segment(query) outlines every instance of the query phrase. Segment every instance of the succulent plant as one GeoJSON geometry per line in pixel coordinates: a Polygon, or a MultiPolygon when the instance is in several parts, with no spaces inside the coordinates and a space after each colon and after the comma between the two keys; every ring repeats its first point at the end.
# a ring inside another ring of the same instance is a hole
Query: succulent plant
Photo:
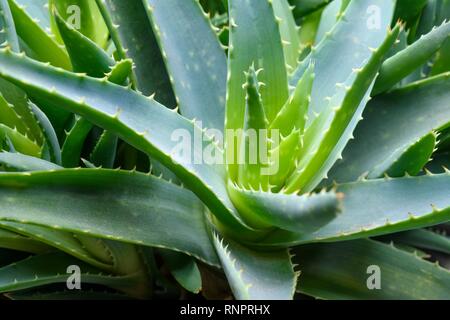
{"type": "Polygon", "coordinates": [[[0,292],[13,299],[104,298],[188,298],[200,292],[207,298],[280,299],[311,297],[330,299],[450,299],[450,239],[444,234],[450,220],[450,36],[450,1],[446,0],[327,0],[96,0],[0,0],[0,137],[3,151],[0,155],[0,292]],[[78,271],[82,284],[72,281],[78,271]]]}

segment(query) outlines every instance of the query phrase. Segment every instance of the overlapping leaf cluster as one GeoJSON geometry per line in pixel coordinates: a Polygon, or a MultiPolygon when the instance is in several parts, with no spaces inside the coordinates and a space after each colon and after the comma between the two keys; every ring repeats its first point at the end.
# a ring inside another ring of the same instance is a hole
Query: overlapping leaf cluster
{"type": "Polygon", "coordinates": [[[0,0],[0,140],[3,151],[0,155],[0,292],[13,299],[188,297],[201,291],[206,298],[289,299],[305,295],[328,299],[365,298],[450,299],[449,238],[444,234],[450,220],[450,77],[450,1],[356,0],[249,0],[130,0],[0,0]],[[182,159],[172,151],[178,146],[172,135],[178,130],[203,138],[201,147],[223,161],[213,163],[182,159]],[[369,290],[366,284],[367,266],[378,265],[383,273],[383,290],[369,290]],[[82,291],[66,291],[67,266],[78,265],[81,271],[82,291]],[[266,132],[258,141],[265,157],[254,162],[247,155],[251,147],[247,131],[266,132]],[[264,173],[276,164],[278,169],[270,175],[264,173]],[[229,130],[243,135],[226,135],[229,130]]]}

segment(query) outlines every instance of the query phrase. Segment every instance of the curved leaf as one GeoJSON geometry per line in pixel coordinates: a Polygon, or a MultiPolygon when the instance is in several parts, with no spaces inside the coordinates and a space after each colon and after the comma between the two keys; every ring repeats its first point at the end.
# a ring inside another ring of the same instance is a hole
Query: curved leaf
{"type": "Polygon", "coordinates": [[[322,299],[401,299],[423,299],[427,300],[442,299],[448,299],[450,290],[450,272],[418,257],[392,246],[369,240],[359,240],[325,245],[320,244],[297,247],[294,252],[298,255],[295,260],[301,270],[298,291],[322,299]],[[368,285],[372,274],[374,276],[373,266],[378,267],[380,272],[381,290],[369,290],[368,285]]]}
{"type": "Polygon", "coordinates": [[[229,193],[235,205],[244,217],[248,219],[251,225],[255,225],[260,228],[267,227],[276,226],[282,229],[300,233],[311,233],[319,229],[327,224],[336,217],[339,210],[339,201],[340,196],[333,192],[324,193],[299,196],[295,194],[272,193],[268,192],[247,190],[242,189],[229,182],[229,193]]]}
{"type": "Polygon", "coordinates": [[[214,236],[214,243],[223,268],[236,299],[241,300],[285,300],[292,299],[294,293],[298,275],[293,269],[290,253],[286,250],[263,252],[255,251],[245,247],[230,240],[224,239],[215,234],[214,236]]]}
{"type": "MultiPolygon", "coordinates": [[[[67,271],[69,266],[75,265],[79,267],[81,271],[81,284],[100,284],[127,291],[134,288],[132,286],[138,286],[139,276],[135,275],[127,276],[116,276],[104,274],[99,270],[65,254],[57,252],[35,256],[29,258],[7,266],[0,268],[0,292],[9,292],[26,289],[49,284],[58,283],[65,283],[71,274],[67,271]]],[[[136,296],[145,295],[145,292],[135,292],[136,296]]]]}
{"type": "Polygon", "coordinates": [[[372,95],[378,94],[390,88],[402,79],[422,65],[442,46],[446,39],[450,39],[450,21],[434,29],[406,48],[395,55],[386,60],[381,67],[378,77],[373,90],[372,95]]]}
{"type": "MultiPolygon", "coordinates": [[[[290,85],[295,86],[312,60],[317,61],[315,71],[316,77],[313,85],[310,111],[311,121],[313,113],[318,113],[330,106],[323,101],[328,97],[332,97],[336,91],[336,84],[345,82],[356,69],[361,67],[368,58],[372,56],[371,48],[378,48],[386,38],[386,29],[390,26],[394,8],[394,2],[390,0],[361,0],[351,2],[343,15],[339,19],[336,25],[312,51],[308,58],[304,59],[290,79],[290,85]]],[[[342,101],[336,101],[336,105],[340,105],[342,101]]],[[[347,83],[349,87],[353,83],[347,83]]]]}
{"type": "Polygon", "coordinates": [[[155,35],[159,43],[170,78],[181,114],[190,119],[195,118],[203,123],[204,127],[223,131],[224,121],[227,72],[226,57],[208,18],[204,14],[197,0],[171,0],[167,1],[147,0],[147,12],[152,24],[155,35]]]}
{"type": "Polygon", "coordinates": [[[369,180],[341,185],[337,186],[337,192],[342,192],[344,196],[341,214],[324,227],[311,234],[288,233],[280,230],[275,231],[263,240],[258,241],[255,245],[262,246],[272,245],[279,246],[291,246],[304,243],[315,242],[330,242],[369,237],[436,225],[450,220],[450,199],[447,194],[450,187],[450,172],[442,174],[380,180],[369,180]]]}
{"type": "Polygon", "coordinates": [[[0,27],[2,31],[0,38],[1,47],[10,46],[14,52],[20,52],[19,42],[15,26],[10,8],[7,0],[0,0],[0,7],[1,11],[0,16],[0,27]]]}
{"type": "MultiPolygon", "coordinates": [[[[288,92],[287,75],[279,27],[274,14],[271,2],[267,0],[251,2],[236,0],[229,0],[230,26],[230,41],[228,59],[228,75],[225,129],[233,130],[233,134],[244,127],[246,90],[241,86],[246,82],[245,73],[253,63],[257,69],[262,69],[258,79],[266,85],[261,87],[261,95],[267,119],[271,122],[288,99],[288,92]]],[[[227,154],[234,156],[234,161],[228,161],[229,165],[228,171],[232,180],[236,182],[237,170],[236,159],[240,158],[235,136],[226,135],[227,154]]]]}
{"type": "MultiPolygon", "coordinates": [[[[330,174],[330,178],[339,182],[347,182],[356,180],[360,176],[367,173],[370,178],[380,177],[386,172],[417,142],[434,130],[447,126],[450,121],[450,72],[409,85],[401,89],[396,90],[391,93],[374,98],[368,105],[363,115],[364,119],[357,127],[354,134],[355,140],[350,141],[343,154],[343,160],[337,162],[330,174]]],[[[417,161],[413,157],[410,161],[417,161]]]]}
{"type": "Polygon", "coordinates": [[[21,39],[25,41],[27,45],[36,55],[38,59],[45,62],[49,62],[53,65],[59,67],[69,70],[71,69],[71,64],[68,56],[64,49],[58,44],[54,36],[54,35],[47,33],[39,24],[39,17],[31,15],[35,12],[30,10],[29,2],[25,6],[16,0],[9,0],[9,2],[17,31],[17,32],[21,39]]]}
{"type": "Polygon", "coordinates": [[[129,1],[125,2],[121,0],[95,0],[108,27],[119,57],[121,59],[131,58],[137,67],[133,70],[132,81],[134,86],[144,94],[149,95],[154,94],[157,101],[170,108],[175,107],[176,103],[173,92],[160,50],[157,41],[146,13],[145,6],[143,1],[129,1]],[[140,39],[138,44],[133,39],[140,39]]]}
{"type": "Polygon", "coordinates": [[[207,146],[222,160],[223,155],[220,149],[216,148],[213,141],[205,138],[201,129],[188,120],[162,106],[153,99],[149,99],[131,90],[110,83],[106,81],[73,74],[14,54],[7,50],[0,53],[0,75],[22,86],[35,95],[50,100],[54,103],[59,103],[61,107],[79,114],[101,127],[117,134],[125,141],[157,159],[175,173],[186,186],[191,188],[220,220],[241,236],[249,234],[249,229],[254,237],[259,234],[245,225],[232,204],[227,194],[225,181],[226,177],[225,167],[216,161],[211,164],[203,159],[199,159],[198,151],[208,150],[207,146]],[[197,146],[194,155],[190,151],[187,158],[176,149],[190,144],[193,137],[204,137],[203,145],[197,146]],[[161,127],[160,123],[167,124],[161,127]]]}
{"type": "Polygon", "coordinates": [[[217,265],[217,259],[206,232],[203,211],[203,204],[189,191],[149,175],[130,172],[90,169],[68,169],[47,172],[0,174],[0,198],[3,204],[0,210],[0,220],[36,224],[50,228],[131,243],[167,248],[184,252],[210,264],[217,265]]]}
{"type": "Polygon", "coordinates": [[[2,152],[0,154],[0,163],[4,165],[9,168],[19,171],[32,171],[49,170],[53,170],[62,169],[62,167],[50,162],[37,158],[18,153],[2,152]]]}
{"type": "Polygon", "coordinates": [[[36,241],[30,238],[22,236],[16,233],[2,229],[0,229],[0,248],[5,248],[9,249],[37,254],[44,253],[51,251],[52,249],[51,247],[44,244],[42,242],[36,241]]]}
{"type": "MultiPolygon", "coordinates": [[[[114,60],[108,56],[106,52],[105,52],[92,41],[81,33],[65,22],[56,10],[54,13],[55,21],[70,57],[74,72],[86,72],[89,76],[102,78],[110,69],[114,64],[114,60]]],[[[84,11],[83,16],[89,13],[85,12],[84,11]]]]}

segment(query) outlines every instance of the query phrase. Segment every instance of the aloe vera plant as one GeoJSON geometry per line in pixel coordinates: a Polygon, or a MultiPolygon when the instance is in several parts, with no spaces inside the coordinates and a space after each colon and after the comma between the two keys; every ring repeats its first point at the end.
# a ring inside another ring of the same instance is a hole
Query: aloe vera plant
{"type": "Polygon", "coordinates": [[[188,298],[200,293],[207,298],[266,299],[290,299],[307,296],[328,299],[450,299],[450,239],[444,234],[450,220],[450,34],[450,1],[338,0],[207,0],[0,0],[0,102],[0,202],[0,292],[12,299],[188,298]]]}

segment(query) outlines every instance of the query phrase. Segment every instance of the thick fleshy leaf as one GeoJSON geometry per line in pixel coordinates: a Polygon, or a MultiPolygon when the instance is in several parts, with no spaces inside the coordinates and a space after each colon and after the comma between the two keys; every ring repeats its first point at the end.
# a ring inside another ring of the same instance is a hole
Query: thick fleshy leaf
{"type": "Polygon", "coordinates": [[[258,241],[255,245],[263,246],[267,245],[288,246],[311,242],[330,242],[361,238],[386,234],[435,225],[446,222],[450,219],[450,199],[447,194],[450,187],[450,172],[442,174],[389,179],[369,180],[341,185],[337,187],[337,192],[341,192],[344,196],[342,208],[342,212],[326,226],[311,234],[288,233],[281,231],[275,231],[263,240],[258,241]]]}
{"type": "Polygon", "coordinates": [[[392,246],[369,240],[360,240],[331,244],[320,244],[301,246],[293,250],[297,257],[293,260],[300,265],[301,275],[299,280],[298,291],[308,295],[323,299],[423,299],[427,300],[440,299],[448,299],[450,290],[450,272],[440,267],[421,259],[413,254],[398,249],[392,246]],[[376,276],[380,277],[380,290],[374,289],[370,290],[368,285],[376,285],[376,276]]]}
{"type": "MultiPolygon", "coordinates": [[[[65,22],[58,12],[54,11],[53,13],[55,21],[62,38],[70,57],[74,72],[86,72],[89,76],[101,78],[110,71],[110,69],[114,64],[114,60],[105,52],[92,41],[74,28],[74,27],[65,22]]],[[[86,11],[83,15],[89,14],[86,11]]]]}
{"type": "Polygon", "coordinates": [[[16,151],[32,156],[40,157],[41,153],[40,147],[33,141],[28,138],[28,137],[23,135],[16,130],[8,127],[0,123],[0,140],[6,137],[11,141],[16,151]]]}
{"type": "Polygon", "coordinates": [[[192,188],[216,216],[221,221],[243,236],[252,231],[252,236],[257,234],[243,223],[227,194],[225,180],[226,174],[221,150],[215,146],[213,140],[205,138],[200,128],[188,120],[162,106],[153,99],[149,99],[129,89],[101,80],[71,73],[20,56],[4,50],[0,55],[0,75],[18,84],[35,95],[51,101],[66,109],[77,113],[101,127],[117,134],[125,141],[154,157],[174,172],[186,186],[192,188]],[[203,142],[196,146],[194,152],[190,149],[180,155],[180,150],[190,146],[194,137],[203,137],[203,142]],[[205,152],[208,156],[215,155],[213,161],[204,156],[205,152]],[[166,123],[162,128],[159,123],[166,123]]]}
{"type": "Polygon", "coordinates": [[[67,168],[74,167],[78,167],[79,165],[82,150],[86,139],[93,126],[89,121],[84,118],[75,115],[75,121],[72,127],[66,134],[67,135],[61,150],[62,158],[62,165],[67,168]]]}
{"type": "MultiPolygon", "coordinates": [[[[49,0],[48,5],[50,10],[53,10],[53,6],[60,13],[64,21],[70,24],[86,37],[90,39],[95,43],[101,47],[104,48],[107,44],[109,34],[107,27],[95,2],[91,0],[49,0]]],[[[51,28],[54,34],[58,37],[60,36],[59,32],[61,31],[58,26],[54,16],[51,14],[50,19],[51,28]]]]}
{"type": "Polygon", "coordinates": [[[239,149],[240,163],[239,161],[238,183],[245,188],[250,188],[268,190],[269,175],[263,175],[263,171],[267,164],[268,160],[264,158],[264,151],[267,159],[268,148],[263,148],[264,145],[268,146],[267,139],[269,138],[266,130],[267,126],[267,121],[260,93],[260,87],[258,83],[258,78],[253,64],[246,74],[246,82],[244,86],[246,91],[245,107],[244,131],[239,149]]]}
{"type": "Polygon", "coordinates": [[[277,129],[283,137],[287,137],[289,135],[296,129],[298,129],[302,135],[303,134],[307,120],[309,103],[311,98],[311,91],[315,76],[314,73],[314,64],[312,63],[305,72],[298,82],[294,91],[286,103],[270,125],[270,130],[277,129]]]}
{"type": "Polygon", "coordinates": [[[79,266],[81,273],[81,284],[97,284],[104,285],[126,291],[134,289],[134,285],[141,290],[133,293],[137,296],[147,295],[144,283],[139,286],[140,275],[118,276],[109,275],[103,273],[99,270],[65,254],[57,252],[30,257],[13,264],[0,268],[0,292],[9,292],[31,288],[49,284],[69,282],[73,271],[68,271],[70,266],[79,266]]]}
{"type": "MultiPolygon", "coordinates": [[[[354,133],[355,139],[350,142],[343,153],[343,159],[335,165],[330,174],[330,179],[340,182],[347,182],[356,180],[360,176],[367,173],[370,178],[380,177],[391,169],[415,144],[432,131],[448,125],[450,121],[450,73],[442,75],[409,85],[401,89],[396,90],[391,93],[374,98],[368,105],[363,115],[364,119],[358,126],[354,133]]],[[[428,160],[427,156],[418,158],[414,152],[411,161],[420,162],[422,167],[428,160]]],[[[404,173],[409,167],[405,165],[403,169],[404,173]]]]}
{"type": "Polygon", "coordinates": [[[0,0],[0,7],[1,11],[0,16],[0,27],[2,31],[0,38],[1,47],[10,46],[13,51],[18,52],[20,51],[19,42],[14,23],[11,11],[7,0],[0,0]]]}
{"type": "Polygon", "coordinates": [[[334,0],[328,5],[323,10],[315,39],[315,43],[319,43],[326,35],[326,34],[332,30],[334,26],[337,22],[340,15],[342,11],[341,11],[343,4],[343,0],[334,0]]]}
{"type": "Polygon", "coordinates": [[[91,162],[96,166],[106,168],[114,168],[114,163],[116,156],[118,140],[117,136],[113,133],[109,131],[104,131],[97,143],[95,147],[90,156],[91,162]]]}
{"type": "Polygon", "coordinates": [[[285,300],[292,299],[294,293],[298,275],[294,270],[291,261],[291,256],[287,250],[271,251],[267,252],[255,251],[229,240],[221,238],[219,235],[213,235],[214,239],[214,244],[231,288],[236,299],[241,300],[285,300]]]}
{"type": "Polygon", "coordinates": [[[18,171],[28,171],[51,170],[62,169],[62,167],[50,162],[37,158],[18,153],[2,152],[0,154],[0,163],[11,169],[18,171]]]}
{"type": "Polygon", "coordinates": [[[229,193],[235,205],[250,224],[260,228],[276,226],[282,229],[300,233],[311,233],[319,229],[327,224],[336,217],[339,211],[339,202],[341,195],[331,192],[299,196],[295,194],[274,193],[242,189],[230,183],[228,187],[229,193]]]}
{"type": "Polygon", "coordinates": [[[64,49],[57,42],[54,35],[50,34],[39,24],[41,14],[38,10],[34,11],[32,6],[28,0],[9,0],[9,1],[17,32],[20,37],[35,54],[38,59],[45,62],[50,62],[52,65],[66,69],[71,69],[71,64],[68,56],[64,49]]]}
{"type": "Polygon", "coordinates": [[[43,157],[46,149],[48,156],[44,158],[53,162],[59,165],[61,164],[61,150],[57,135],[50,121],[44,112],[39,109],[36,105],[30,102],[29,106],[35,117],[37,123],[41,130],[43,138],[43,157]]]}
{"type": "Polygon", "coordinates": [[[0,229],[0,248],[21,251],[36,254],[45,253],[51,251],[52,249],[51,247],[46,245],[43,243],[10,231],[4,229],[0,229]]]}
{"type": "MultiPolygon", "coordinates": [[[[236,131],[244,127],[246,91],[242,86],[246,82],[245,73],[253,63],[256,69],[262,69],[258,79],[265,85],[261,87],[261,94],[266,116],[270,123],[285,103],[288,97],[287,75],[281,38],[278,24],[275,17],[271,2],[264,0],[250,3],[245,1],[235,0],[229,0],[230,13],[230,42],[228,58],[228,77],[225,128],[236,131]]],[[[237,174],[237,159],[239,159],[239,153],[235,135],[227,135],[226,141],[227,151],[231,158],[228,169],[230,177],[235,181],[237,174]]]]}
{"type": "MultiPolygon", "coordinates": [[[[327,107],[333,107],[326,103],[325,99],[334,95],[336,91],[336,84],[345,82],[356,69],[361,67],[373,54],[369,48],[379,48],[386,36],[386,29],[390,26],[394,8],[394,2],[390,0],[362,0],[358,1],[351,1],[348,7],[335,26],[315,48],[307,58],[303,60],[289,81],[294,87],[312,60],[317,62],[315,70],[316,77],[313,87],[310,114],[319,113],[327,107]]],[[[340,105],[341,101],[336,101],[336,105],[340,105]]],[[[310,117],[311,122],[315,117],[310,117]]],[[[347,83],[349,87],[353,83],[347,83]]]]}
{"type": "Polygon", "coordinates": [[[424,229],[418,229],[395,234],[384,237],[381,239],[392,241],[396,244],[402,244],[418,248],[440,252],[447,254],[450,254],[450,239],[448,236],[439,234],[430,230],[424,229]]]}
{"type": "Polygon", "coordinates": [[[294,5],[293,13],[296,18],[299,18],[304,16],[312,12],[317,10],[334,0],[289,0],[289,2],[293,7],[294,5]]]}
{"type": "Polygon", "coordinates": [[[199,293],[202,288],[202,281],[200,272],[195,260],[191,257],[181,253],[167,250],[159,250],[159,252],[168,266],[172,275],[182,287],[190,292],[195,293],[199,293]]]}
{"type": "Polygon", "coordinates": [[[406,76],[425,63],[437,51],[438,51],[445,41],[450,38],[450,22],[447,22],[423,36],[419,40],[385,61],[381,67],[380,72],[373,90],[372,95],[378,94],[390,88],[406,76]]]}
{"type": "Polygon", "coordinates": [[[353,73],[343,86],[343,88],[338,88],[337,93],[329,100],[328,105],[312,122],[311,126],[306,129],[303,141],[304,144],[296,170],[286,182],[286,192],[309,192],[315,189],[320,182],[327,176],[328,172],[339,158],[347,143],[352,138],[352,133],[361,117],[361,113],[364,109],[376,75],[383,58],[397,38],[399,31],[398,25],[392,31],[388,31],[385,41],[376,49],[372,49],[373,52],[368,61],[353,73]]]}
{"type": "Polygon", "coordinates": [[[22,134],[25,135],[31,134],[26,124],[22,119],[16,112],[13,105],[9,104],[1,94],[0,96],[0,123],[1,123],[11,128],[14,128],[22,134]]]}
{"type": "Polygon", "coordinates": [[[0,196],[3,204],[0,210],[0,220],[13,221],[40,225],[55,229],[132,243],[166,248],[185,252],[211,264],[217,264],[217,259],[206,232],[203,214],[203,205],[191,192],[152,176],[131,172],[90,169],[74,169],[45,172],[4,174],[0,176],[0,196]]]}
{"type": "Polygon", "coordinates": [[[396,0],[396,7],[393,21],[395,22],[400,19],[408,23],[408,27],[412,25],[417,18],[421,13],[422,9],[424,8],[428,1],[429,0],[396,0]]]}
{"type": "Polygon", "coordinates": [[[175,107],[176,103],[170,82],[158,44],[147,15],[143,1],[101,0],[96,0],[98,6],[108,27],[113,41],[120,59],[124,59],[128,58],[132,59],[136,67],[133,71],[132,82],[136,88],[146,95],[154,94],[157,101],[170,108],[175,107]],[[140,39],[138,44],[132,39],[140,39]]]}
{"type": "Polygon", "coordinates": [[[39,242],[58,249],[98,268],[111,272],[113,271],[113,263],[108,261],[110,263],[103,262],[98,259],[89,252],[86,248],[72,233],[53,229],[35,225],[19,223],[20,222],[0,221],[0,227],[11,231],[39,242]]]}
{"type": "Polygon", "coordinates": [[[146,0],[147,12],[160,47],[173,87],[181,114],[190,119],[195,118],[203,123],[204,127],[223,131],[224,121],[227,70],[226,57],[208,18],[203,12],[197,0],[170,0],[166,1],[152,0],[146,0]]]}
{"type": "Polygon", "coordinates": [[[272,3],[274,12],[276,17],[280,19],[280,30],[281,38],[283,43],[283,47],[285,58],[286,66],[288,73],[293,72],[297,67],[301,49],[300,43],[298,35],[298,28],[295,22],[291,7],[290,6],[288,0],[274,0],[272,3]]]}
{"type": "MultiPolygon", "coordinates": [[[[22,121],[23,125],[27,128],[25,131],[21,130],[22,125],[18,124],[11,126],[12,128],[16,127],[21,133],[25,134],[29,137],[36,141],[40,144],[43,142],[43,135],[41,127],[38,122],[29,102],[28,98],[24,91],[4,79],[0,78],[0,91],[2,96],[7,104],[22,121]]],[[[2,112],[2,118],[8,116],[2,112]]],[[[1,121],[3,123],[9,125],[9,123],[1,121]]]]}

